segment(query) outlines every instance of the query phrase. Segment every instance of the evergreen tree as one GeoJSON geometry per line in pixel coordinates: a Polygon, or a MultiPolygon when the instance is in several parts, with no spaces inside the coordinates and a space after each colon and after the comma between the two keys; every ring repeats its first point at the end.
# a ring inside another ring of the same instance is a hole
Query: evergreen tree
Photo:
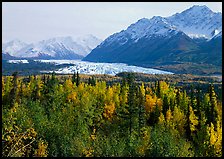
{"type": "Polygon", "coordinates": [[[46,75],[44,73],[43,80],[44,85],[46,82],[46,75]]]}
{"type": "Polygon", "coordinates": [[[161,90],[160,81],[158,81],[157,84],[156,94],[159,99],[161,96],[161,90]]]}
{"type": "MultiPolygon", "coordinates": [[[[210,85],[208,91],[204,94],[202,87],[197,87],[197,92],[186,94],[189,89],[185,90],[180,87],[177,90],[162,81],[151,82],[144,84],[138,81],[136,82],[132,73],[126,73],[122,84],[118,83],[110,83],[94,81],[95,75],[88,79],[88,84],[81,82],[76,88],[77,80],[73,84],[71,76],[66,80],[61,76],[56,76],[55,73],[46,77],[46,83],[44,83],[43,76],[30,76],[29,82],[25,82],[26,77],[19,77],[16,73],[12,76],[2,77],[2,124],[2,138],[7,142],[3,146],[3,156],[41,157],[79,156],[101,157],[106,156],[161,157],[190,157],[194,155],[196,157],[222,157],[222,104],[217,97],[213,85],[210,85]],[[149,88],[152,84],[154,89],[149,88]]],[[[118,79],[114,77],[114,82],[118,79]]]]}
{"type": "Polygon", "coordinates": [[[139,130],[139,136],[140,134],[141,127],[142,128],[145,126],[146,122],[146,117],[144,104],[145,102],[145,91],[143,83],[142,84],[140,88],[139,86],[137,91],[138,103],[138,110],[139,114],[138,114],[139,130]]]}
{"type": "Polygon", "coordinates": [[[88,84],[91,85],[91,78],[89,76],[88,80],[88,84]]]}
{"type": "Polygon", "coordinates": [[[11,100],[12,100],[10,104],[11,107],[15,104],[18,92],[18,72],[15,72],[11,75],[13,76],[13,80],[12,81],[13,85],[12,89],[10,93],[11,100]]]}
{"type": "Polygon", "coordinates": [[[190,104],[193,109],[196,109],[195,98],[194,93],[194,89],[193,85],[191,85],[190,90],[190,104]]]}
{"type": "Polygon", "coordinates": [[[77,70],[76,83],[77,88],[78,87],[80,83],[80,79],[78,71],[77,70]]]}
{"type": "Polygon", "coordinates": [[[88,80],[88,84],[94,86],[96,85],[96,81],[94,77],[92,75],[91,79],[89,76],[88,80]]]}
{"type": "Polygon", "coordinates": [[[188,108],[188,99],[187,95],[186,90],[184,90],[181,96],[180,105],[179,105],[181,110],[183,110],[184,114],[187,114],[188,108]]]}
{"type": "MultiPolygon", "coordinates": [[[[199,85],[197,89],[196,102],[197,100],[196,107],[197,111],[196,114],[198,117],[200,122],[201,118],[201,111],[203,111],[201,108],[201,98],[200,94],[201,96],[201,91],[199,87],[199,85]]],[[[200,128],[200,123],[199,121],[198,128],[200,128]]]]}
{"type": "Polygon", "coordinates": [[[74,71],[72,78],[72,82],[73,84],[76,83],[76,73],[74,71]]]}
{"type": "Polygon", "coordinates": [[[95,86],[96,84],[96,79],[92,76],[91,80],[92,86],[95,86]]]}
{"type": "Polygon", "coordinates": [[[214,86],[210,84],[209,87],[209,94],[211,106],[210,117],[211,121],[210,122],[214,124],[216,123],[217,113],[217,107],[216,109],[217,105],[216,95],[214,90],[214,86]]]}
{"type": "Polygon", "coordinates": [[[187,121],[186,122],[186,136],[188,139],[188,140],[192,141],[191,133],[190,124],[190,104],[188,104],[188,107],[186,117],[187,121]]]}
{"type": "Polygon", "coordinates": [[[129,73],[127,77],[127,81],[129,86],[128,103],[129,120],[129,135],[131,135],[133,127],[133,122],[134,114],[136,109],[135,100],[134,102],[135,98],[135,87],[136,89],[134,82],[134,77],[132,73],[129,73]]]}
{"type": "Polygon", "coordinates": [[[163,101],[163,105],[162,112],[164,116],[169,108],[169,103],[167,95],[165,93],[163,101]]]}

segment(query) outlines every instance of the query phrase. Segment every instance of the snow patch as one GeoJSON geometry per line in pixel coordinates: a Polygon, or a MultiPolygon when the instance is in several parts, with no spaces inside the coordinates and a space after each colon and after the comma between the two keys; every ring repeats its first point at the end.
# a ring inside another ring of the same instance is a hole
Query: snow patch
{"type": "Polygon", "coordinates": [[[28,60],[9,60],[6,62],[11,63],[29,63],[28,60]]]}

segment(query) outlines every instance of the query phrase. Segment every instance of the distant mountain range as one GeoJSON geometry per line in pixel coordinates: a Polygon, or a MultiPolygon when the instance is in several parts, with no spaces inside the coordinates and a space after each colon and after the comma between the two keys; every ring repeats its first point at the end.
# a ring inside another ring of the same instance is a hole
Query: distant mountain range
{"type": "Polygon", "coordinates": [[[74,40],[70,37],[58,37],[45,40],[43,40],[34,44],[27,44],[18,40],[14,40],[3,44],[2,51],[3,59],[23,59],[21,58],[30,59],[81,59],[85,56],[94,48],[102,42],[102,40],[95,37],[95,36],[91,35],[87,35],[83,37],[79,37],[74,40]]]}
{"type": "Polygon", "coordinates": [[[101,62],[119,62],[147,67],[158,66],[184,64],[188,63],[189,65],[200,64],[209,64],[217,66],[221,69],[222,59],[222,14],[213,12],[206,6],[200,6],[196,5],[180,13],[177,13],[169,17],[165,17],[155,16],[150,19],[143,18],[132,24],[125,30],[123,30],[110,36],[94,49],[83,59],[84,61],[101,62]]]}
{"type": "Polygon", "coordinates": [[[222,64],[222,13],[215,13],[206,6],[195,5],[184,11],[168,17],[155,16],[150,19],[143,18],[132,24],[125,30],[115,33],[107,38],[103,41],[92,35],[88,35],[84,37],[77,38],[73,40],[71,37],[59,37],[41,41],[34,44],[27,44],[20,41],[16,40],[3,44],[2,51],[2,55],[3,59],[81,59],[85,61],[97,62],[124,63],[132,65],[155,68],[176,73],[197,73],[204,74],[208,73],[218,74],[222,72],[221,68],[222,64]]]}

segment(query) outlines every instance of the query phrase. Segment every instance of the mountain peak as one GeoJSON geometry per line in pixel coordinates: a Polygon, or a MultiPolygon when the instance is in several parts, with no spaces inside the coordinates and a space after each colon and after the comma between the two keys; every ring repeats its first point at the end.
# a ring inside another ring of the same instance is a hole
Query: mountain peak
{"type": "Polygon", "coordinates": [[[160,16],[154,16],[149,20],[154,20],[157,21],[165,19],[164,18],[160,16]]]}
{"type": "Polygon", "coordinates": [[[19,50],[28,45],[28,44],[25,43],[17,39],[16,39],[14,40],[13,40],[3,44],[2,47],[2,51],[5,52],[9,53],[11,55],[15,55],[17,52],[19,50]]]}
{"type": "Polygon", "coordinates": [[[153,16],[150,20],[150,21],[152,24],[156,24],[159,23],[157,24],[163,26],[161,25],[165,26],[163,25],[170,26],[172,25],[170,23],[169,25],[167,19],[160,16],[153,16]]]}
{"type": "Polygon", "coordinates": [[[76,43],[82,46],[83,46],[83,47],[86,51],[86,53],[82,55],[86,56],[88,53],[102,42],[102,40],[91,34],[86,34],[86,35],[78,37],[75,39],[76,43]]]}
{"type": "Polygon", "coordinates": [[[130,25],[127,29],[130,28],[132,28],[136,26],[137,25],[139,25],[144,26],[149,24],[150,22],[150,20],[146,18],[142,18],[140,19],[136,22],[130,25]]]}
{"type": "Polygon", "coordinates": [[[194,14],[210,14],[214,13],[212,10],[205,5],[195,5],[186,10],[181,13],[194,14]]]}
{"type": "Polygon", "coordinates": [[[144,17],[144,18],[139,19],[137,22],[137,23],[141,22],[145,23],[143,22],[148,22],[149,20],[149,19],[144,17]]]}
{"type": "Polygon", "coordinates": [[[99,46],[92,50],[83,60],[95,62],[120,62],[129,64],[149,66],[161,64],[176,63],[190,62],[195,63],[200,62],[210,63],[208,62],[220,63],[221,52],[220,49],[220,45],[213,47],[213,42],[213,40],[205,50],[204,45],[207,45],[207,40],[204,40],[204,38],[210,38],[215,34],[217,39],[214,42],[219,42],[222,35],[222,18],[221,14],[212,12],[206,5],[202,6],[196,5],[182,12],[169,17],[153,16],[151,19],[143,18],[132,24],[125,30],[115,33],[102,42],[99,46]],[[217,56],[217,61],[210,60],[209,58],[214,56],[213,51],[217,56]],[[192,39],[196,37],[199,38],[204,37],[199,40],[192,39]],[[204,54],[195,54],[202,52],[204,54]],[[196,56],[198,58],[191,58],[196,56]]]}
{"type": "Polygon", "coordinates": [[[37,58],[41,56],[43,57],[40,58],[46,58],[44,56],[55,58],[65,58],[72,59],[82,58],[85,56],[95,47],[102,41],[96,37],[90,34],[86,35],[88,36],[83,37],[83,39],[78,39],[72,40],[74,39],[70,36],[60,36],[51,38],[37,42],[33,44],[29,44],[29,45],[24,43],[19,40],[15,40],[5,43],[2,48],[2,52],[7,53],[15,57],[28,57],[37,58]]]}
{"type": "Polygon", "coordinates": [[[186,34],[193,37],[204,37],[209,39],[213,36],[214,36],[213,32],[218,31],[218,32],[222,30],[222,14],[218,13],[216,13],[211,10],[205,5],[195,5],[180,13],[177,13],[167,18],[170,23],[174,25],[181,30],[186,34]]]}
{"type": "Polygon", "coordinates": [[[210,10],[210,8],[209,8],[205,5],[194,5],[188,9],[197,9],[206,10],[210,10]]]}

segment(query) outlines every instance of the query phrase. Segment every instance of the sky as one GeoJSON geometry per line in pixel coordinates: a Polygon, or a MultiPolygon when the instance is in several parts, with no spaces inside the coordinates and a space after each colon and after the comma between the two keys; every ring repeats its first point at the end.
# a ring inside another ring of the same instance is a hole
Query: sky
{"type": "Polygon", "coordinates": [[[115,33],[126,29],[128,26],[142,18],[151,18],[154,16],[160,16],[165,17],[170,16],[178,12],[179,13],[189,8],[194,5],[205,5],[215,12],[222,12],[222,2],[2,2],[2,43],[17,39],[27,43],[31,43],[54,37],[69,36],[74,38],[91,34],[103,40],[115,33]]]}

